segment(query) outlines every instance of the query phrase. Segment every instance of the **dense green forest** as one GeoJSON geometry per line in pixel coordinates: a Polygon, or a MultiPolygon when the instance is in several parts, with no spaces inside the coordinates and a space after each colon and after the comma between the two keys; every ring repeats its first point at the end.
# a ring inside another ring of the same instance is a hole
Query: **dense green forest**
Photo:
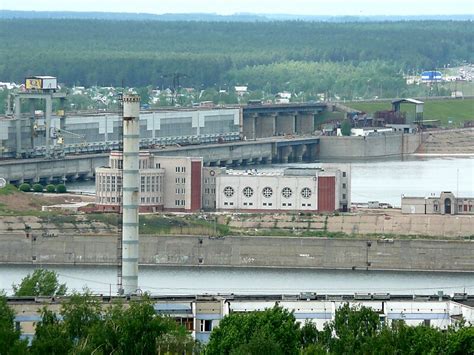
{"type": "Polygon", "coordinates": [[[111,85],[144,86],[148,85],[171,86],[170,73],[184,73],[180,84],[184,86],[203,87],[249,84],[251,89],[262,89],[274,92],[281,90],[324,92],[339,92],[344,96],[351,97],[368,95],[395,96],[398,91],[406,89],[401,73],[414,72],[474,61],[474,28],[471,21],[423,21],[331,23],[294,21],[254,22],[181,22],[23,19],[2,19],[0,23],[0,81],[21,81],[25,76],[43,74],[54,75],[68,85],[111,85]]]}

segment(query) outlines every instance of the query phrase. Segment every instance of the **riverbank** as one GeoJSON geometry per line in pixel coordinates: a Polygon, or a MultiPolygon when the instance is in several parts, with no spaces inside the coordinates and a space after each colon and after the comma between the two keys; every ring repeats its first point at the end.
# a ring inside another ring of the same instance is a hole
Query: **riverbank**
{"type": "MultiPolygon", "coordinates": [[[[246,213],[188,214],[148,214],[140,216],[140,234],[158,236],[162,235],[229,236],[290,236],[365,239],[378,239],[382,238],[403,239],[474,240],[474,215],[426,215],[402,214],[400,209],[358,209],[350,213],[339,213],[327,215],[307,213],[250,214],[246,213]]],[[[58,214],[54,212],[0,217],[0,236],[37,237],[42,235],[59,236],[89,236],[116,235],[120,215],[108,213],[86,214],[58,214]]]]}
{"type": "Polygon", "coordinates": [[[430,131],[424,133],[423,141],[417,150],[416,154],[440,155],[467,156],[474,156],[474,128],[467,128],[465,129],[442,130],[430,131]]]}

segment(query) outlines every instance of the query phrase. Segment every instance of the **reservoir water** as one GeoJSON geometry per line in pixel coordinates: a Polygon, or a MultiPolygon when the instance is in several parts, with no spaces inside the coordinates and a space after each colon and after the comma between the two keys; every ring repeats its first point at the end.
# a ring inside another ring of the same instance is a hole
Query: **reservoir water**
{"type": "MultiPolygon", "coordinates": [[[[141,267],[140,272],[139,285],[143,291],[148,291],[154,294],[197,294],[208,293],[271,294],[309,292],[325,293],[388,292],[395,294],[434,294],[440,289],[446,293],[463,292],[474,293],[474,271],[470,273],[441,273],[350,271],[291,269],[214,268],[156,267],[141,267]]],[[[377,200],[399,206],[402,194],[413,196],[427,196],[449,190],[460,196],[474,196],[474,157],[453,158],[449,157],[415,157],[404,161],[379,161],[351,162],[352,184],[352,202],[363,202],[377,200]]],[[[58,267],[53,269],[58,272],[61,282],[67,283],[69,289],[81,290],[85,286],[98,293],[107,294],[116,292],[116,267],[80,267],[58,267]]],[[[20,282],[35,266],[22,266],[0,265],[0,290],[4,289],[8,293],[12,293],[12,284],[20,282]]],[[[94,181],[67,184],[70,190],[95,192],[94,181]]],[[[280,170],[287,166],[317,167],[319,163],[312,164],[295,164],[252,167],[263,171],[272,170],[280,170]]]]}

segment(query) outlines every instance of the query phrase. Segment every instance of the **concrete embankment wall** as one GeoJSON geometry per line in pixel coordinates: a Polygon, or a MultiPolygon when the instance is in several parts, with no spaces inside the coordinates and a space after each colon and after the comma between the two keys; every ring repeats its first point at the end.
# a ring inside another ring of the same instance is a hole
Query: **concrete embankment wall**
{"type": "Polygon", "coordinates": [[[396,209],[385,209],[370,213],[359,213],[335,215],[300,215],[268,214],[232,216],[228,224],[231,228],[236,228],[241,231],[259,229],[281,229],[294,232],[315,231],[341,232],[348,235],[357,234],[374,234],[389,237],[394,235],[417,236],[427,236],[437,239],[458,238],[474,236],[474,215],[434,215],[412,214],[402,214],[396,209]]]}
{"type": "MultiPolygon", "coordinates": [[[[140,264],[145,265],[178,266],[264,267],[296,268],[345,269],[466,272],[474,272],[474,241],[392,240],[369,240],[278,237],[228,237],[217,239],[207,237],[175,236],[141,236],[140,241],[140,264]]],[[[19,233],[0,236],[0,263],[33,264],[39,265],[70,264],[110,265],[116,263],[117,240],[116,236],[87,237],[83,236],[37,237],[35,241],[19,233]]]]}
{"type": "Polygon", "coordinates": [[[421,143],[421,136],[418,134],[389,134],[385,135],[381,135],[362,137],[346,137],[320,136],[320,147],[319,156],[321,160],[330,159],[337,159],[354,158],[358,159],[373,158],[393,156],[397,156],[414,153],[418,148],[421,143]]]}

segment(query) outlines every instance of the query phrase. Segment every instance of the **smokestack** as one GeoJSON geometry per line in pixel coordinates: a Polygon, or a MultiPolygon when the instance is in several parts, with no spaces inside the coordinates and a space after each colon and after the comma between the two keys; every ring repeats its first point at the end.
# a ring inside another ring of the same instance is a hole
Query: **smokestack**
{"type": "Polygon", "coordinates": [[[123,209],[122,230],[122,281],[123,291],[125,295],[136,294],[138,287],[138,266],[139,244],[139,217],[138,213],[139,203],[139,188],[140,184],[139,165],[139,121],[140,99],[138,95],[127,94],[123,96],[123,198],[122,205],[123,209]]]}

